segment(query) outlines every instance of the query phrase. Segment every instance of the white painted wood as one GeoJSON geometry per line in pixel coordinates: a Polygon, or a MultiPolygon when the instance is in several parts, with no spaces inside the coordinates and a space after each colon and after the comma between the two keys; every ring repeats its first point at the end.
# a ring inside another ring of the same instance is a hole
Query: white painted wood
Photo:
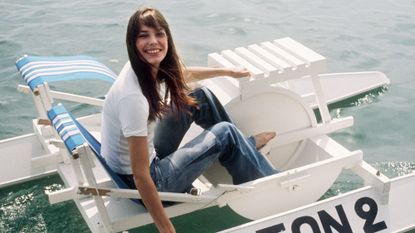
{"type": "Polygon", "coordinates": [[[48,200],[50,204],[55,204],[66,201],[71,200],[76,198],[76,187],[72,186],[68,188],[66,188],[52,192],[46,192],[47,197],[48,195],[48,200]]]}
{"type": "MultiPolygon", "coordinates": [[[[288,37],[287,37],[279,39],[275,40],[274,39],[274,44],[295,56],[304,61],[309,65],[316,62],[325,62],[326,58],[296,41],[288,37]]],[[[321,70],[320,73],[326,72],[325,71],[325,70],[321,70]]]]}
{"type": "Polygon", "coordinates": [[[263,77],[264,73],[264,72],[247,61],[238,55],[234,52],[230,50],[223,50],[221,54],[222,56],[230,61],[237,67],[243,67],[247,69],[252,73],[253,77],[263,77]]]}
{"type": "Polygon", "coordinates": [[[277,68],[267,62],[263,60],[247,49],[243,47],[240,47],[235,49],[235,53],[239,55],[243,58],[263,71],[267,76],[271,75],[271,73],[277,72],[277,68]]]}
{"type": "Polygon", "coordinates": [[[31,163],[32,167],[45,167],[50,165],[54,165],[59,163],[63,161],[62,158],[61,154],[58,152],[54,152],[56,153],[48,154],[36,157],[31,159],[31,163]]]}
{"type": "Polygon", "coordinates": [[[296,57],[292,55],[288,52],[283,49],[280,48],[274,44],[270,42],[265,42],[261,43],[262,48],[266,49],[268,51],[286,62],[293,66],[293,69],[303,68],[306,64],[302,61],[296,57]]]}
{"type": "Polygon", "coordinates": [[[319,76],[315,75],[312,75],[311,77],[312,81],[316,96],[316,100],[318,109],[319,109],[322,120],[322,122],[327,123],[331,121],[331,117],[323,91],[320,81],[319,76]]]}
{"type": "Polygon", "coordinates": [[[282,71],[292,68],[290,67],[292,66],[285,61],[274,55],[265,49],[256,44],[254,44],[248,46],[248,49],[258,56],[265,60],[267,62],[277,67],[282,71]]]}
{"type": "MultiPolygon", "coordinates": [[[[50,96],[54,99],[65,100],[70,101],[87,104],[97,106],[101,106],[102,108],[104,100],[85,96],[77,95],[69,93],[62,92],[51,90],[49,90],[50,96]]],[[[31,91],[29,87],[23,85],[19,85],[19,91],[20,91],[27,94],[31,91]]]]}
{"type": "Polygon", "coordinates": [[[330,122],[326,124],[319,124],[315,127],[311,127],[306,129],[300,129],[284,133],[278,134],[278,138],[270,142],[270,146],[280,146],[294,142],[303,140],[312,137],[330,133],[349,127],[353,126],[353,117],[345,117],[347,118],[334,119],[330,122]]]}
{"type": "MultiPolygon", "coordinates": [[[[197,196],[185,193],[160,192],[158,192],[159,196],[162,201],[185,202],[191,203],[195,202],[196,203],[208,203],[214,201],[219,195],[212,196],[214,195],[201,195],[197,196]]],[[[95,186],[79,186],[78,189],[78,195],[81,189],[93,189],[97,192],[102,193],[101,197],[102,196],[106,196],[114,198],[137,199],[141,199],[141,195],[139,194],[138,190],[128,189],[104,188],[99,187],[95,186]]],[[[96,194],[91,194],[91,196],[99,196],[99,194],[95,195],[96,194]]],[[[82,195],[87,195],[86,193],[82,195]]]]}

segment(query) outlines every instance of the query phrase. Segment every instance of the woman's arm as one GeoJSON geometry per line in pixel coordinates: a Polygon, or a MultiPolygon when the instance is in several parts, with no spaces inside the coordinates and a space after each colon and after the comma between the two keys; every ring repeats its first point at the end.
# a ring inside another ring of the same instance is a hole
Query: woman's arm
{"type": "Polygon", "coordinates": [[[166,233],[175,232],[174,226],[169,219],[163,207],[155,186],[152,179],[150,175],[147,137],[132,136],[128,138],[128,143],[133,173],[135,184],[138,190],[147,209],[151,215],[159,232],[166,233]]]}
{"type": "Polygon", "coordinates": [[[202,67],[188,67],[184,69],[186,81],[189,82],[198,81],[215,77],[222,76],[227,76],[235,78],[239,78],[246,77],[250,75],[250,73],[247,69],[243,68],[222,68],[202,67]]]}

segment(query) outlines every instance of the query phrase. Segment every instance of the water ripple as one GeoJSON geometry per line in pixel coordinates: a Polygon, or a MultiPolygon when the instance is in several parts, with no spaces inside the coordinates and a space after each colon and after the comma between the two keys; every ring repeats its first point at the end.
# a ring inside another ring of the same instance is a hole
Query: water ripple
{"type": "Polygon", "coordinates": [[[373,165],[376,167],[383,173],[389,177],[394,177],[406,175],[415,172],[415,162],[411,161],[390,161],[386,162],[378,162],[373,165]]]}

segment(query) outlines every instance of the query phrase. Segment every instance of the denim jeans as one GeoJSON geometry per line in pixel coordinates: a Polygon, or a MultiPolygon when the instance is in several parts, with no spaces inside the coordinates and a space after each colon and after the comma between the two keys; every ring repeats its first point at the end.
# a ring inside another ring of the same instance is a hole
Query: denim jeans
{"type": "Polygon", "coordinates": [[[246,138],[231,122],[223,107],[213,94],[206,88],[197,89],[191,94],[198,102],[198,107],[189,107],[188,110],[191,114],[184,112],[179,113],[174,107],[157,125],[155,131],[154,140],[157,156],[153,161],[150,167],[151,175],[159,191],[174,192],[187,192],[192,186],[192,182],[198,177],[218,159],[227,170],[232,177],[234,184],[240,184],[278,172],[270,166],[263,156],[256,148],[254,137],[246,138]],[[193,122],[194,122],[206,130],[179,149],[178,147],[183,137],[193,122]]]}
{"type": "Polygon", "coordinates": [[[204,87],[193,90],[190,95],[198,101],[198,107],[188,107],[183,111],[178,111],[174,106],[170,108],[168,113],[164,115],[162,119],[156,124],[154,135],[154,146],[158,157],[161,159],[171,154],[177,150],[184,136],[193,122],[194,122],[202,128],[207,129],[211,127],[215,124],[223,121],[230,122],[232,121],[221,104],[214,94],[210,90],[204,87]]]}

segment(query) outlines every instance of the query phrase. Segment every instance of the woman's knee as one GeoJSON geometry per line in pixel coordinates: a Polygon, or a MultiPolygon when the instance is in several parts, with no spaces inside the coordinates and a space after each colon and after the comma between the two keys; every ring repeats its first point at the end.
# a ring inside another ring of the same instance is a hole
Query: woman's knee
{"type": "Polygon", "coordinates": [[[235,125],[229,122],[223,121],[218,123],[216,123],[213,127],[212,125],[212,130],[215,131],[221,132],[224,131],[232,130],[232,131],[236,129],[235,125]]]}
{"type": "Polygon", "coordinates": [[[230,138],[234,138],[239,132],[234,124],[228,122],[222,121],[224,122],[220,122],[211,127],[210,131],[222,142],[223,142],[230,138]]]}

